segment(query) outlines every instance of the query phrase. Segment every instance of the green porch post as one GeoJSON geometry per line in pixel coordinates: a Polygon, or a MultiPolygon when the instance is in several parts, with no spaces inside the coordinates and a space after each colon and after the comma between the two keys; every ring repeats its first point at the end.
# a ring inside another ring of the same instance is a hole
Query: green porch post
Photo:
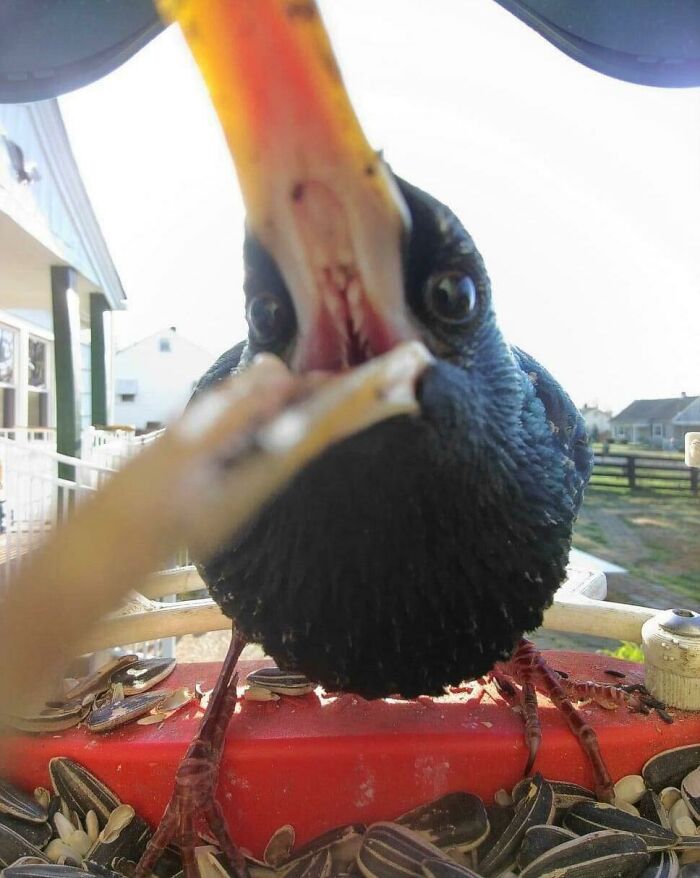
{"type": "Polygon", "coordinates": [[[91,357],[91,396],[92,404],[91,421],[92,425],[98,427],[108,425],[108,380],[107,361],[108,351],[106,325],[110,308],[105,297],[102,293],[90,293],[91,357]]]}
{"type": "MultiPolygon", "coordinates": [[[[75,269],[69,266],[51,266],[51,280],[53,315],[57,426],[57,452],[79,458],[81,454],[81,393],[80,318],[75,269]]],[[[73,478],[72,467],[59,466],[59,476],[73,478]]]]}

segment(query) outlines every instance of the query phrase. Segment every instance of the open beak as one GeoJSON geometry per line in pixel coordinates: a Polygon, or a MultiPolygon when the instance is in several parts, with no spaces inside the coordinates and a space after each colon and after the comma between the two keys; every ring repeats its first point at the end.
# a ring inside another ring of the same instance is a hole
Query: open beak
{"type": "Polygon", "coordinates": [[[295,305],[298,333],[292,364],[294,371],[346,369],[385,352],[401,342],[418,337],[406,310],[402,272],[402,246],[409,231],[409,213],[389,169],[367,142],[346,93],[323,23],[313,0],[157,0],[162,16],[178,21],[206,81],[235,162],[248,215],[249,230],[274,258],[295,305]]]}

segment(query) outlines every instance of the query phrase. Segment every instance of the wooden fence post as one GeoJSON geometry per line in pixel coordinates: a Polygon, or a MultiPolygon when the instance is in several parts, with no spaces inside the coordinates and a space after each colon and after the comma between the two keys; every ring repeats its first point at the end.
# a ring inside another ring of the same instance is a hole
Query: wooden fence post
{"type": "Polygon", "coordinates": [[[698,475],[700,471],[698,468],[692,467],[690,470],[690,488],[693,495],[698,495],[699,479],[698,475]]]}
{"type": "Polygon", "coordinates": [[[634,490],[636,486],[635,457],[632,455],[628,456],[627,469],[628,482],[630,490],[634,490]]]}

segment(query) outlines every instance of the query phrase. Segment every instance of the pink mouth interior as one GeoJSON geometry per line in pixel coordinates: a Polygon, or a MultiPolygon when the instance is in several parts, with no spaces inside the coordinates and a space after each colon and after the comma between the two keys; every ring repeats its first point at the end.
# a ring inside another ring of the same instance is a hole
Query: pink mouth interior
{"type": "Polygon", "coordinates": [[[326,270],[323,277],[321,306],[309,332],[300,339],[298,357],[299,369],[303,372],[314,370],[335,371],[345,371],[387,352],[404,339],[401,333],[379,317],[365,295],[359,278],[345,269],[334,272],[326,270]]]}

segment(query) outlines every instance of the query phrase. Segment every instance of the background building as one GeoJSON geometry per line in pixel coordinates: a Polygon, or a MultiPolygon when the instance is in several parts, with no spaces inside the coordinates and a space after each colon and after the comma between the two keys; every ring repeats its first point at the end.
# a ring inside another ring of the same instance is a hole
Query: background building
{"type": "Polygon", "coordinates": [[[139,431],[149,431],[164,426],[184,409],[196,382],[215,360],[214,355],[179,335],[174,326],[147,337],[117,352],[115,359],[116,393],[115,412],[115,424],[134,427],[139,431]]]}
{"type": "Polygon", "coordinates": [[[55,99],[33,103],[0,105],[0,428],[19,436],[26,429],[44,428],[47,435],[56,430],[58,450],[79,457],[81,429],[89,425],[106,425],[113,419],[111,310],[125,308],[125,295],[82,182],[55,99]]]}
{"type": "Polygon", "coordinates": [[[645,399],[635,400],[612,419],[615,440],[654,447],[681,450],[684,444],[685,433],[692,430],[700,429],[700,397],[682,394],[678,397],[662,399],[645,399]]]}
{"type": "Polygon", "coordinates": [[[584,420],[589,437],[594,441],[604,440],[611,436],[611,422],[612,412],[602,410],[598,407],[585,404],[580,410],[582,416],[584,420]]]}

